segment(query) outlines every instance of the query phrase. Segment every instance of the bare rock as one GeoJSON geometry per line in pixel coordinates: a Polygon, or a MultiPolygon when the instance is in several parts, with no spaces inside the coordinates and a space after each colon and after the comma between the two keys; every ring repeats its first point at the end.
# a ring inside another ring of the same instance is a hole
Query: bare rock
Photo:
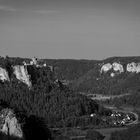
{"type": "Polygon", "coordinates": [[[8,73],[5,69],[0,67],[0,80],[5,81],[10,81],[8,73]]]}
{"type": "Polygon", "coordinates": [[[1,110],[0,115],[0,131],[5,134],[8,135],[16,137],[21,138],[23,137],[23,133],[21,127],[21,125],[19,124],[17,119],[15,115],[11,109],[6,108],[6,109],[1,110]]]}
{"type": "Polygon", "coordinates": [[[18,65],[13,67],[14,69],[14,74],[15,74],[17,79],[24,83],[28,85],[28,87],[31,87],[32,83],[31,85],[30,77],[28,73],[27,68],[26,66],[22,66],[18,65]]]}
{"type": "Polygon", "coordinates": [[[113,70],[120,73],[124,72],[123,64],[122,66],[120,63],[115,62],[111,65],[113,66],[113,70]]]}
{"type": "Polygon", "coordinates": [[[106,64],[104,64],[101,68],[101,73],[104,72],[106,72],[112,69],[112,64],[108,63],[106,64]]]}
{"type": "Polygon", "coordinates": [[[126,67],[127,71],[127,72],[138,73],[140,72],[140,63],[137,63],[134,62],[127,64],[127,69],[126,67]]]}

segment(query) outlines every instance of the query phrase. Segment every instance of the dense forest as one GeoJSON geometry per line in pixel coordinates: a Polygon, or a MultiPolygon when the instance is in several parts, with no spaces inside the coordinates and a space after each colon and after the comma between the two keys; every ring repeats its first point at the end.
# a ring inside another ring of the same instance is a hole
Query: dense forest
{"type": "Polygon", "coordinates": [[[9,59],[10,58],[6,58],[6,59],[3,63],[3,67],[11,74],[11,78],[10,82],[6,81],[0,83],[0,99],[5,102],[9,104],[9,106],[27,114],[27,116],[34,115],[38,117],[44,118],[46,123],[49,127],[60,127],[77,126],[87,122],[87,116],[88,116],[92,113],[97,113],[99,110],[99,105],[95,102],[85,96],[78,94],[74,91],[65,86],[63,86],[59,80],[57,83],[53,72],[47,67],[39,68],[40,67],[30,66],[27,67],[28,71],[31,76],[31,81],[33,85],[31,89],[28,88],[24,83],[20,82],[16,78],[12,73],[12,68],[11,66],[13,65],[9,59]]]}

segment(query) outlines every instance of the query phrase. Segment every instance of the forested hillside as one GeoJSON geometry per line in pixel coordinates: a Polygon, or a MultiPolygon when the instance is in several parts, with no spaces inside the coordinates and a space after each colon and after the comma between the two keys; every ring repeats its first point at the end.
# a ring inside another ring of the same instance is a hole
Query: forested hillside
{"type": "Polygon", "coordinates": [[[86,97],[82,95],[78,94],[74,91],[71,90],[67,87],[63,85],[60,81],[55,78],[56,77],[52,71],[47,67],[37,67],[34,65],[28,65],[27,68],[30,78],[32,85],[31,89],[25,84],[17,79],[13,73],[12,68],[13,65],[22,63],[17,61],[13,62],[13,59],[7,58],[5,58],[1,64],[1,67],[5,68],[10,74],[10,81],[1,81],[0,84],[0,99],[8,104],[8,106],[25,113],[28,116],[34,115],[40,118],[44,118],[46,123],[49,127],[57,127],[72,126],[76,126],[80,125],[85,122],[86,117],[81,117],[84,116],[90,116],[91,113],[96,113],[99,111],[99,107],[97,103],[86,97]]]}
{"type": "MultiPolygon", "coordinates": [[[[57,78],[62,82],[66,84],[71,88],[78,91],[83,92],[97,93],[104,94],[121,94],[133,91],[138,91],[138,93],[140,89],[139,85],[140,81],[140,66],[139,68],[140,61],[140,57],[112,57],[104,60],[71,60],[65,59],[67,60],[57,59],[40,59],[39,62],[40,64],[44,64],[44,63],[50,67],[53,71],[55,75],[55,78],[57,78]]],[[[31,59],[17,58],[10,58],[11,63],[16,65],[19,64],[23,64],[23,61],[29,62],[30,60],[31,59]]],[[[1,64],[3,64],[4,58],[0,59],[1,64]]]]}
{"type": "Polygon", "coordinates": [[[52,60],[50,59],[51,60],[47,59],[43,59],[45,60],[41,60],[43,61],[48,65],[50,65],[54,67],[54,70],[57,75],[59,79],[68,80],[72,81],[82,76],[87,72],[94,67],[94,65],[99,61],[95,60],[79,60],[63,59],[57,59],[59,60],[55,59],[57,60],[53,59],[52,60]]]}
{"type": "Polygon", "coordinates": [[[77,90],[83,92],[97,93],[104,94],[120,94],[137,91],[139,92],[140,88],[139,86],[140,82],[140,66],[139,68],[140,61],[140,57],[113,57],[115,58],[110,58],[100,61],[93,66],[89,71],[82,76],[75,80],[70,86],[77,90]]]}

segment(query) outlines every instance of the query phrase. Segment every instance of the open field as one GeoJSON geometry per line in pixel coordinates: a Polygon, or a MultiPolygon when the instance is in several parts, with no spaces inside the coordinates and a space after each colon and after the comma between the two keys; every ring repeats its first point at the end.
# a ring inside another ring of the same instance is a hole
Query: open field
{"type": "Polygon", "coordinates": [[[117,127],[119,128],[115,127],[113,128],[105,128],[101,129],[97,129],[95,130],[99,132],[104,136],[105,136],[104,140],[109,140],[110,138],[111,133],[115,131],[119,131],[127,129],[127,127],[117,127]]]}
{"type": "Polygon", "coordinates": [[[87,95],[92,98],[90,99],[97,100],[104,100],[117,98],[121,98],[122,97],[132,95],[129,93],[125,93],[127,94],[115,95],[110,95],[96,94],[91,94],[87,95]]]}

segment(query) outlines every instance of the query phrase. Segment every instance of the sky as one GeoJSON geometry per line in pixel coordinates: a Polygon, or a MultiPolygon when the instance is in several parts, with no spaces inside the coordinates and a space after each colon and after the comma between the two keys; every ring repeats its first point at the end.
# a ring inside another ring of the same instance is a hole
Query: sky
{"type": "Polygon", "coordinates": [[[0,56],[6,56],[4,55],[19,57],[31,57],[35,56],[39,58],[70,59],[103,59],[108,57],[117,56],[140,56],[140,0],[0,0],[0,56]]]}

